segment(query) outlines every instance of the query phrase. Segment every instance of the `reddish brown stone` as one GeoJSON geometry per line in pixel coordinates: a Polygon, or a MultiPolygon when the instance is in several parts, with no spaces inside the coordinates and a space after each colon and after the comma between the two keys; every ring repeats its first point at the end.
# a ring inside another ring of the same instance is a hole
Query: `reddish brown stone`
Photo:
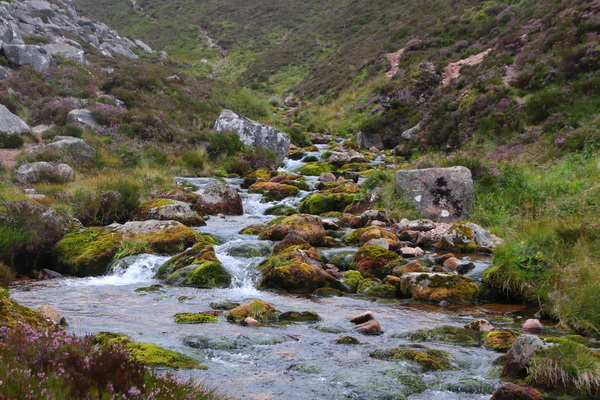
{"type": "Polygon", "coordinates": [[[368,321],[376,319],[373,313],[374,312],[369,311],[364,313],[363,313],[356,316],[352,318],[350,322],[354,323],[355,324],[362,324],[368,321]]]}
{"type": "Polygon", "coordinates": [[[358,332],[365,335],[380,335],[384,332],[381,328],[380,323],[376,320],[371,320],[356,326],[353,328],[358,332]]]}
{"type": "Polygon", "coordinates": [[[502,386],[495,391],[491,399],[492,400],[542,400],[543,396],[541,392],[533,388],[519,386],[512,383],[507,383],[502,386]]]}

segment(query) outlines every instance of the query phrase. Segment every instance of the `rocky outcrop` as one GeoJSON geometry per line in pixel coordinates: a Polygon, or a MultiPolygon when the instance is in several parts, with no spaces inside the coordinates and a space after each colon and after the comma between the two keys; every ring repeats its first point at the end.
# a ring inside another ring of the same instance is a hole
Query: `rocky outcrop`
{"type": "Polygon", "coordinates": [[[412,202],[416,209],[430,219],[437,221],[460,221],[466,218],[472,206],[474,193],[471,171],[464,167],[453,167],[449,168],[435,168],[398,171],[396,175],[396,190],[399,195],[412,202]]]}
{"type": "Polygon", "coordinates": [[[77,125],[94,129],[100,125],[93,116],[91,110],[85,109],[74,109],[69,112],[67,116],[67,123],[77,125]]]}
{"type": "Polygon", "coordinates": [[[243,215],[243,207],[241,198],[237,191],[234,188],[216,181],[212,181],[206,185],[199,195],[197,202],[194,207],[195,210],[203,214],[208,214],[212,215],[221,213],[227,215],[243,215]]]}
{"type": "Polygon", "coordinates": [[[27,134],[31,132],[29,126],[20,118],[8,110],[5,106],[0,104],[0,132],[4,132],[10,134],[27,134]]]}
{"type": "Polygon", "coordinates": [[[459,275],[435,273],[424,273],[412,272],[401,275],[401,291],[404,296],[425,302],[438,303],[444,300],[454,304],[468,304],[476,301],[479,290],[478,286],[471,278],[459,275]]]}
{"type": "Polygon", "coordinates": [[[49,2],[42,0],[23,0],[25,1],[0,2],[0,51],[12,66],[29,66],[38,72],[42,72],[49,68],[52,62],[52,56],[56,55],[68,58],[80,63],[86,64],[85,52],[86,47],[98,50],[107,56],[124,56],[130,58],[139,58],[134,52],[138,50],[151,53],[152,51],[146,44],[121,37],[117,32],[108,28],[105,24],[93,21],[84,17],[79,17],[75,9],[69,2],[60,0],[49,2]],[[41,38],[41,45],[25,44],[23,39],[29,37],[41,38]]]}
{"type": "Polygon", "coordinates": [[[16,170],[15,177],[18,182],[24,185],[41,182],[58,183],[63,183],[73,180],[75,174],[73,169],[68,164],[62,164],[43,162],[36,162],[22,165],[16,170]]]}
{"type": "Polygon", "coordinates": [[[276,157],[275,166],[279,166],[287,153],[290,143],[290,139],[287,134],[269,126],[257,122],[243,116],[237,114],[230,110],[224,109],[215,123],[214,130],[218,132],[227,131],[232,131],[236,132],[243,143],[247,145],[265,149],[272,151],[276,157]]]}

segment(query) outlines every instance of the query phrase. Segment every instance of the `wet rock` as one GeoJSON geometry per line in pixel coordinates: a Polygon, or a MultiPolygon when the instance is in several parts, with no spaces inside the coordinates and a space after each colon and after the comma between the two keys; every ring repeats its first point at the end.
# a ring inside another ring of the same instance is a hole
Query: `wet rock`
{"type": "Polygon", "coordinates": [[[222,110],[220,115],[215,123],[214,130],[218,132],[223,131],[235,131],[238,135],[244,144],[258,148],[263,148],[271,151],[276,154],[275,167],[280,165],[288,151],[290,143],[290,139],[288,135],[276,129],[249,119],[230,110],[222,110]]]}
{"type": "Polygon", "coordinates": [[[273,182],[256,182],[249,187],[248,190],[249,193],[258,193],[263,194],[263,198],[264,198],[270,201],[274,201],[281,200],[288,197],[294,196],[299,193],[299,189],[295,186],[273,182]]]}
{"type": "Polygon", "coordinates": [[[356,253],[353,258],[351,263],[354,269],[360,272],[365,277],[369,277],[384,278],[390,272],[391,268],[388,264],[398,259],[399,255],[380,246],[362,246],[356,253]]]}
{"type": "Polygon", "coordinates": [[[436,246],[436,249],[455,252],[490,252],[496,247],[489,233],[484,229],[478,225],[468,222],[461,222],[451,226],[442,237],[440,241],[436,246]]]}
{"type": "Polygon", "coordinates": [[[346,287],[349,292],[353,293],[357,291],[360,284],[364,279],[363,275],[359,271],[351,270],[345,272],[341,280],[346,287]]]}
{"type": "Polygon", "coordinates": [[[487,320],[483,319],[477,319],[479,320],[471,321],[469,324],[465,325],[465,329],[467,329],[471,330],[475,332],[489,332],[495,329],[494,328],[487,320]]]}
{"type": "Polygon", "coordinates": [[[369,240],[374,239],[384,238],[388,241],[390,249],[398,249],[403,247],[397,236],[389,230],[378,227],[367,227],[356,229],[351,232],[342,239],[349,245],[365,245],[369,240]]]}
{"type": "Polygon", "coordinates": [[[205,221],[199,216],[197,212],[193,211],[188,203],[181,201],[162,198],[157,198],[142,204],[135,212],[135,218],[139,220],[173,220],[178,221],[188,226],[201,226],[206,225],[205,221]]]}
{"type": "Polygon", "coordinates": [[[330,219],[322,219],[321,222],[325,230],[335,230],[339,229],[339,225],[332,220],[330,219]]]}
{"type": "Polygon", "coordinates": [[[479,345],[481,342],[481,336],[479,333],[463,328],[446,325],[441,326],[428,329],[421,329],[392,335],[392,337],[405,338],[411,341],[430,342],[434,342],[453,343],[467,345],[479,345]]]}
{"type": "Polygon", "coordinates": [[[257,257],[263,257],[268,256],[270,252],[272,247],[269,242],[261,241],[255,242],[243,242],[239,243],[231,242],[231,246],[227,247],[226,254],[234,257],[248,258],[257,257]]]}
{"type": "Polygon", "coordinates": [[[231,310],[225,315],[228,321],[236,322],[240,322],[249,317],[261,322],[276,322],[281,314],[281,312],[268,303],[260,300],[254,300],[245,305],[239,306],[231,310]]]}
{"type": "Polygon", "coordinates": [[[341,326],[333,324],[319,324],[315,326],[315,329],[320,332],[327,333],[338,334],[347,332],[347,329],[341,326]]]}
{"type": "Polygon", "coordinates": [[[505,364],[502,371],[502,375],[511,378],[518,378],[526,376],[526,368],[531,358],[544,347],[544,342],[539,337],[532,335],[522,335],[517,338],[508,352],[505,364]]]}
{"type": "Polygon", "coordinates": [[[356,316],[351,319],[350,322],[356,324],[361,324],[368,321],[375,319],[375,316],[373,312],[369,311],[364,313],[363,313],[356,316]]]}
{"type": "Polygon", "coordinates": [[[253,318],[249,317],[246,317],[240,324],[243,326],[255,327],[260,326],[260,322],[253,318]]]}
{"type": "Polygon", "coordinates": [[[417,272],[431,272],[429,269],[425,268],[418,262],[413,260],[414,261],[410,261],[405,265],[399,266],[394,268],[391,272],[393,276],[400,277],[404,274],[406,273],[417,272]]]}
{"type": "Polygon", "coordinates": [[[445,351],[430,349],[424,346],[416,345],[418,346],[400,346],[389,349],[378,349],[371,352],[370,356],[377,359],[386,360],[393,360],[397,361],[402,360],[410,361],[415,363],[422,367],[423,371],[442,371],[456,369],[458,366],[451,354],[445,351]]]}
{"type": "Polygon", "coordinates": [[[309,322],[320,321],[321,319],[317,313],[309,311],[299,312],[294,311],[290,311],[281,314],[279,318],[280,321],[304,322],[309,322]]]}
{"type": "Polygon", "coordinates": [[[25,185],[42,182],[57,183],[65,183],[73,180],[75,176],[74,170],[68,164],[62,164],[43,162],[36,162],[19,166],[15,173],[15,179],[21,184],[25,185]]]}
{"type": "Polygon", "coordinates": [[[341,290],[329,287],[322,287],[324,288],[319,288],[314,290],[312,293],[313,296],[322,297],[336,297],[343,296],[343,292],[341,290]]]}
{"type": "Polygon", "coordinates": [[[523,335],[519,332],[507,329],[502,329],[500,330],[494,330],[484,335],[484,346],[492,350],[500,352],[505,352],[509,350],[518,337],[523,335]]]}
{"type": "Polygon", "coordinates": [[[207,334],[200,334],[186,337],[183,340],[183,344],[188,347],[200,349],[225,350],[232,350],[238,347],[235,341],[228,338],[224,336],[219,336],[207,334]]]}
{"type": "Polygon", "coordinates": [[[0,132],[4,132],[10,135],[14,134],[21,135],[30,133],[31,131],[28,125],[20,118],[8,110],[4,105],[0,104],[0,132]]]}
{"type": "Polygon", "coordinates": [[[411,170],[401,170],[396,173],[396,190],[399,195],[411,201],[417,209],[429,219],[436,221],[454,221],[466,219],[472,206],[474,193],[470,169],[463,167],[452,167],[450,168],[435,168],[411,170]]]}
{"type": "Polygon", "coordinates": [[[57,325],[66,325],[66,320],[58,310],[50,305],[46,304],[40,306],[37,311],[45,318],[51,321],[57,325]]]}
{"type": "Polygon", "coordinates": [[[336,341],[337,344],[353,345],[360,344],[360,341],[357,339],[351,336],[344,336],[336,341]]]}
{"type": "Polygon", "coordinates": [[[348,192],[335,192],[332,190],[322,191],[308,195],[307,197],[303,199],[299,206],[300,212],[310,214],[318,215],[336,211],[342,212],[348,205],[352,203],[357,192],[356,188],[353,185],[348,192]]]}
{"type": "Polygon", "coordinates": [[[540,332],[545,330],[545,326],[537,319],[528,319],[523,323],[522,328],[525,332],[526,331],[540,332]]]}
{"type": "Polygon", "coordinates": [[[64,277],[59,273],[55,271],[47,269],[43,268],[45,269],[40,270],[37,279],[42,280],[59,279],[64,277]]]}
{"type": "Polygon", "coordinates": [[[319,217],[312,215],[300,214],[296,214],[283,219],[278,223],[269,226],[265,232],[259,235],[260,239],[278,240],[282,240],[291,232],[295,232],[310,244],[314,244],[327,233],[325,231],[319,217]]]}
{"type": "Polygon", "coordinates": [[[359,333],[363,334],[364,335],[379,335],[383,334],[383,331],[380,324],[377,320],[371,320],[355,326],[354,329],[355,330],[359,333]]]}
{"type": "Polygon", "coordinates": [[[298,210],[290,206],[283,204],[280,204],[267,208],[264,212],[265,215],[286,216],[290,216],[298,213],[298,210]]]}
{"type": "Polygon", "coordinates": [[[313,134],[315,135],[311,135],[309,139],[310,139],[313,144],[327,144],[329,143],[329,139],[321,134],[313,134]]]}
{"type": "Polygon", "coordinates": [[[460,275],[433,273],[407,273],[402,275],[401,279],[403,279],[401,290],[403,295],[414,299],[429,302],[438,303],[444,299],[454,304],[468,304],[476,301],[479,290],[478,286],[471,278],[460,275]]]}
{"type": "Polygon", "coordinates": [[[497,389],[493,394],[490,400],[542,400],[543,396],[541,392],[533,388],[519,386],[512,383],[506,383],[497,389]]]}
{"type": "Polygon", "coordinates": [[[450,257],[443,261],[443,266],[448,269],[452,271],[456,271],[459,267],[462,261],[455,257],[450,257]]]}
{"type": "Polygon", "coordinates": [[[390,246],[388,241],[384,238],[378,238],[374,239],[371,239],[364,244],[364,246],[379,246],[387,250],[389,250],[390,246]]]}
{"type": "Polygon", "coordinates": [[[318,178],[318,181],[326,183],[331,183],[336,181],[338,179],[332,173],[328,172],[323,172],[325,173],[320,174],[318,178]]]}
{"type": "Polygon", "coordinates": [[[232,302],[214,302],[209,304],[210,307],[216,310],[230,310],[240,306],[241,305],[240,303],[232,302]]]}
{"type": "Polygon", "coordinates": [[[212,215],[221,213],[227,215],[243,215],[243,207],[241,198],[236,189],[227,185],[214,181],[210,181],[205,187],[199,195],[198,200],[194,207],[195,210],[203,214],[208,214],[212,215]]]}

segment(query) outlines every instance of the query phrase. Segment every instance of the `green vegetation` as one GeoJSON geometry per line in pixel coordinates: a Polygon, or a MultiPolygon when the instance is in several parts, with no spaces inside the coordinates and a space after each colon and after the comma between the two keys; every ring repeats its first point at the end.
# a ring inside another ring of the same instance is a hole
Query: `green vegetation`
{"type": "Polygon", "coordinates": [[[177,313],[174,317],[176,323],[181,324],[193,324],[210,323],[214,323],[219,322],[219,318],[210,314],[202,313],[177,313]]]}

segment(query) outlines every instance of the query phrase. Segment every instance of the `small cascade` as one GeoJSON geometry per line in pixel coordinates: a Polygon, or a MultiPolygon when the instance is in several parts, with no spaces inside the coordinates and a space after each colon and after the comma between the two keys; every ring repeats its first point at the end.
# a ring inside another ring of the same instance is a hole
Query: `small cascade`
{"type": "Polygon", "coordinates": [[[68,280],[69,284],[76,285],[103,286],[110,285],[126,285],[143,283],[153,281],[158,268],[168,260],[172,256],[167,256],[148,254],[140,254],[126,257],[115,262],[110,269],[112,272],[107,275],[99,277],[92,277],[74,280],[68,280]]]}

